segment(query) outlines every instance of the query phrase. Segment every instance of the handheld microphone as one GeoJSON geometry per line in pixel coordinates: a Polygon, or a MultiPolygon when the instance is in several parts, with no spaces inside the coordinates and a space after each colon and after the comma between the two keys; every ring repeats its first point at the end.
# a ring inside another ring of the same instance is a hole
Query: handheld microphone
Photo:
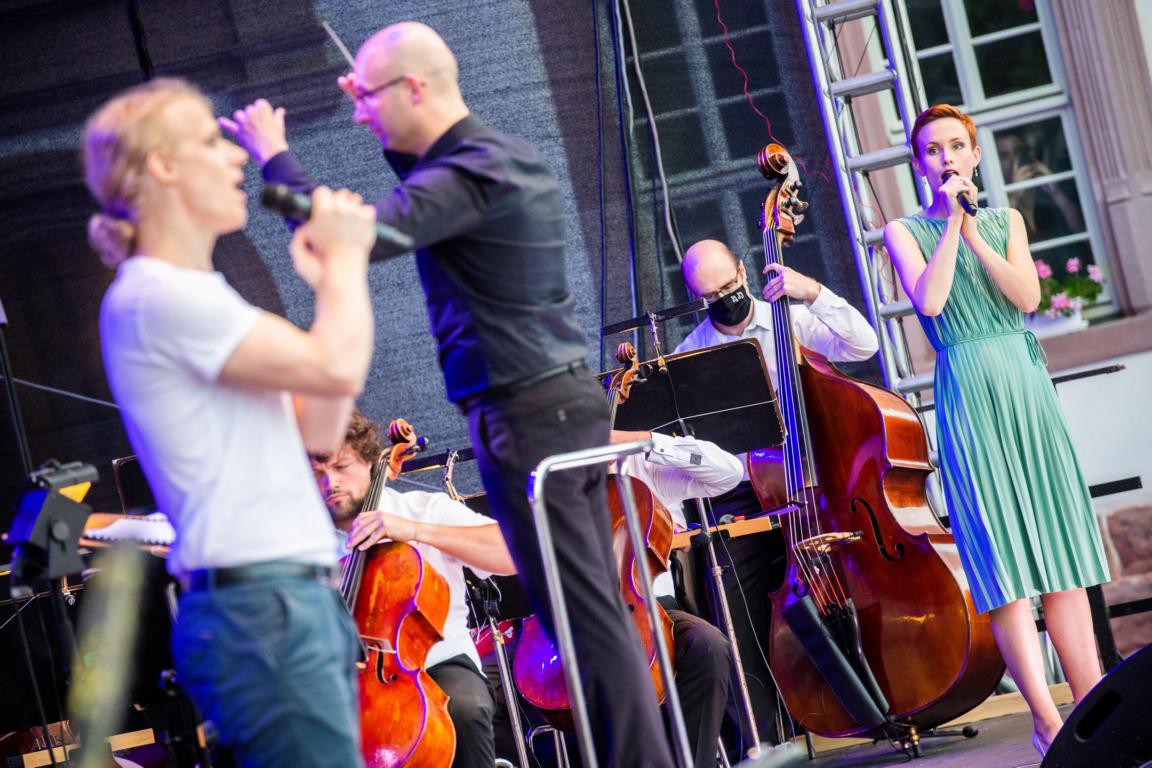
{"type": "MultiPolygon", "coordinates": [[[[270,185],[263,188],[261,195],[261,203],[265,207],[297,222],[306,222],[311,216],[311,198],[307,195],[293,192],[286,185],[270,185]]],[[[379,240],[408,249],[415,245],[411,237],[385,224],[377,222],[375,226],[376,235],[379,240]]]]}
{"type": "MultiPolygon", "coordinates": [[[[966,192],[960,192],[957,196],[957,201],[966,213],[973,216],[977,215],[977,205],[971,200],[966,192]]],[[[959,174],[953,170],[947,170],[942,175],[942,181],[947,181],[952,177],[959,174]]]]}

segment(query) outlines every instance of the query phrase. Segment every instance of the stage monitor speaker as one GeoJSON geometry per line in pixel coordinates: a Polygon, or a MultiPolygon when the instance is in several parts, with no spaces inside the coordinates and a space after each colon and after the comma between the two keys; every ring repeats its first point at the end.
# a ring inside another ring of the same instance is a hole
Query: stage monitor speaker
{"type": "Polygon", "coordinates": [[[1078,705],[1063,726],[1044,759],[1041,768],[1136,768],[1152,765],[1152,644],[1128,658],[1108,674],[1078,705]]]}

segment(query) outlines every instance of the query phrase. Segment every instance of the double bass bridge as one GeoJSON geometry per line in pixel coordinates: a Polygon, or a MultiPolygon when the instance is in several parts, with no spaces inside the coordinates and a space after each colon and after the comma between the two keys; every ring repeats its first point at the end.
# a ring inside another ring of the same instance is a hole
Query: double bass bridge
{"type": "Polygon", "coordinates": [[[854,532],[829,532],[802,539],[795,544],[795,548],[802,549],[813,556],[826,556],[836,549],[859,540],[863,538],[863,532],[858,531],[854,532]]]}

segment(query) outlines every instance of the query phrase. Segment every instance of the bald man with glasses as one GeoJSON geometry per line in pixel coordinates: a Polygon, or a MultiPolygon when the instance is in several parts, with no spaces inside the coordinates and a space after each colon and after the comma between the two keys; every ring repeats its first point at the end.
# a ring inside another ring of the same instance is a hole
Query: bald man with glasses
{"type": "MultiPolygon", "coordinates": [[[[449,398],[466,415],[492,516],[498,521],[532,604],[550,634],[554,629],[527,491],[530,472],[547,456],[609,443],[609,428],[604,393],[585,366],[586,348],[566,280],[563,196],[559,183],[535,150],[525,140],[493,130],[470,113],[459,88],[456,58],[437,33],[425,25],[408,22],[381,29],[358,50],[353,72],[337,82],[355,104],[354,121],[371,129],[401,183],[376,203],[379,219],[412,237],[449,398]]],[[[558,473],[548,482],[548,512],[566,593],[600,763],[618,766],[672,766],[672,760],[637,635],[617,589],[602,466],[558,473]]],[[[221,122],[261,164],[265,179],[303,192],[315,185],[286,144],[283,110],[260,100],[221,122]]],[[[398,247],[378,242],[372,258],[399,256],[398,247]]]]}

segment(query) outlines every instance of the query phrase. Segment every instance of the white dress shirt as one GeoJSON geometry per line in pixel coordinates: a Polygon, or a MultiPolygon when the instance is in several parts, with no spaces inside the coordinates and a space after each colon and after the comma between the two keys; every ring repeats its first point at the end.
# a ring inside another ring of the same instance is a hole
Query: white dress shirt
{"type": "MultiPolygon", "coordinates": [[[[675,525],[679,530],[687,527],[681,503],[689,499],[715,497],[737,486],[744,474],[744,464],[736,457],[709,441],[688,437],[672,437],[653,432],[654,448],[646,454],[633,454],[624,458],[619,468],[622,474],[641,480],[670,512],[675,525]]],[[[670,572],[658,575],[653,585],[656,596],[666,596],[675,594],[670,572]]]]}
{"type": "MultiPolygon", "coordinates": [[[[834,362],[863,361],[874,355],[878,349],[878,340],[875,331],[861,313],[825,286],[821,286],[820,294],[809,304],[800,303],[789,306],[794,336],[800,344],[834,362]]],[[[702,349],[748,338],[756,339],[761,347],[765,364],[774,389],[779,390],[773,331],[772,305],[768,302],[753,298],[753,317],[739,336],[730,336],[717,330],[709,318],[697,326],[675,349],[676,353],[702,349]]],[[[742,465],[746,465],[746,454],[740,454],[738,458],[742,465]]],[[[744,480],[749,479],[745,471],[744,480]]]]}
{"type": "MultiPolygon", "coordinates": [[[[789,306],[794,336],[800,344],[834,362],[862,361],[871,357],[878,351],[878,341],[875,331],[861,313],[825,286],[821,286],[820,294],[809,304],[798,303],[789,306]]],[[[759,342],[773,386],[778,388],[771,303],[753,298],[753,317],[748,325],[739,336],[729,336],[717,330],[709,318],[698,326],[674,349],[677,353],[706,348],[746,338],[754,338],[759,342]]]]}
{"type": "MultiPolygon", "coordinates": [[[[468,608],[463,568],[465,564],[461,560],[425,543],[411,541],[426,562],[447,581],[450,593],[450,605],[443,632],[443,640],[429,648],[425,667],[432,667],[457,655],[464,654],[472,660],[478,671],[482,671],[481,663],[467,626],[468,608]]],[[[495,520],[476,513],[463,504],[452,500],[446,493],[417,491],[401,492],[385,486],[377,509],[415,522],[459,526],[473,526],[496,525],[495,520]]],[[[468,566],[482,579],[492,574],[472,566],[468,566]]],[[[338,530],[343,548],[347,535],[338,530]]],[[[345,547],[341,554],[349,553],[345,547]]]]}

